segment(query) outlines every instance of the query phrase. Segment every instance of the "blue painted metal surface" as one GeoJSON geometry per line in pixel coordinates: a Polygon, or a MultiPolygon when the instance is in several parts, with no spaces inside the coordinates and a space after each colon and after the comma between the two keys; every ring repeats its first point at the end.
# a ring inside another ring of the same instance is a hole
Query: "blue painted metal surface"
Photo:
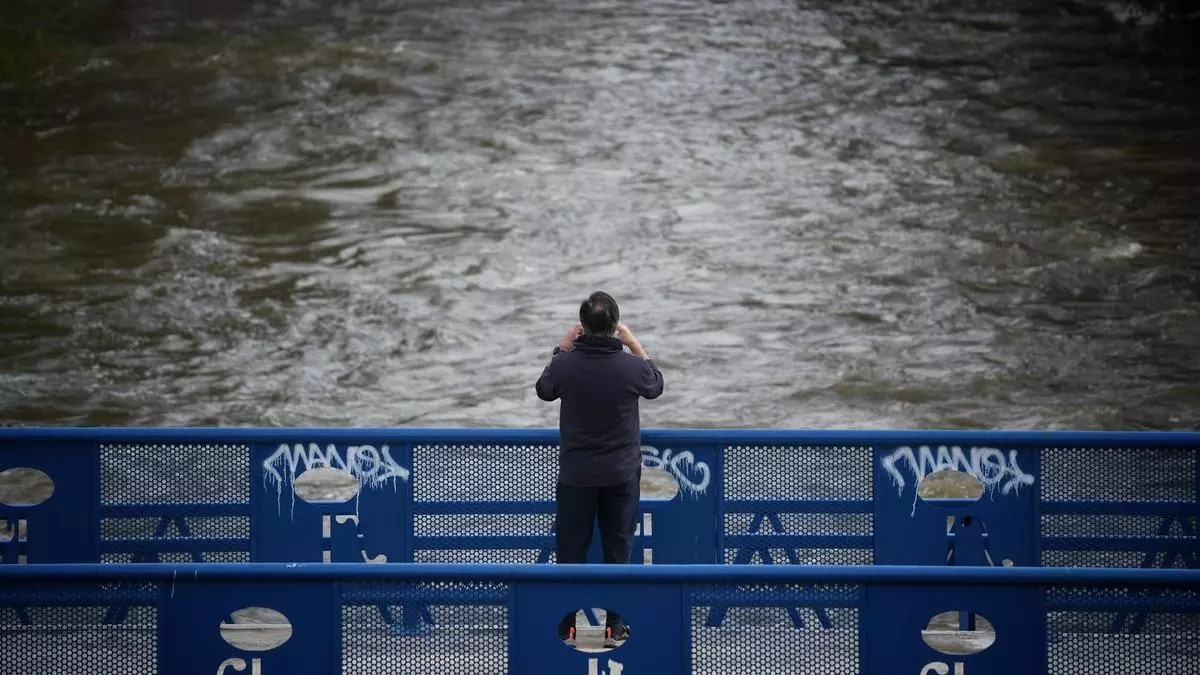
{"type": "Polygon", "coordinates": [[[896,566],[572,565],[519,565],[213,564],[24,565],[0,567],[0,613],[14,606],[28,607],[36,620],[24,626],[1,622],[6,672],[45,673],[159,672],[163,675],[380,672],[637,674],[733,673],[988,674],[1198,672],[1200,653],[1195,637],[1200,624],[1200,572],[1192,570],[1083,569],[896,566]],[[608,652],[579,652],[557,642],[553,630],[561,610],[594,604],[620,606],[636,631],[626,644],[608,652]],[[967,605],[994,625],[994,643],[975,654],[945,654],[932,647],[926,629],[931,616],[967,605]],[[226,641],[220,627],[235,610],[261,606],[281,612],[290,626],[281,644],[260,651],[226,641]],[[434,621],[421,633],[406,633],[375,619],[376,606],[398,606],[408,602],[432,605],[434,621]],[[133,604],[146,611],[142,625],[100,627],[84,620],[87,611],[113,603],[133,604]],[[1152,628],[1135,639],[1099,629],[1096,620],[1116,611],[1144,611],[1152,628]],[[832,626],[764,620],[791,607],[829,609],[837,614],[832,626]],[[756,622],[715,627],[704,624],[705,613],[715,607],[756,612],[756,622]]]}
{"type": "Polygon", "coordinates": [[[215,672],[273,673],[301,662],[325,672],[574,672],[615,675],[629,664],[670,672],[753,672],[775,668],[778,672],[1069,673],[1071,660],[1102,654],[1092,672],[1106,674],[1104,659],[1141,658],[1137,673],[1200,663],[1196,645],[1195,581],[1200,565],[1200,433],[644,430],[643,467],[669,475],[680,488],[672,500],[644,500],[633,562],[653,559],[653,567],[551,566],[552,520],[557,431],[550,429],[2,429],[0,433],[0,472],[21,466],[42,471],[54,481],[54,493],[40,504],[0,503],[0,563],[0,573],[27,582],[51,569],[53,583],[0,590],[0,627],[14,635],[45,636],[47,622],[117,631],[125,654],[143,655],[129,672],[215,672]],[[268,654],[242,653],[212,640],[179,643],[189,616],[224,617],[239,603],[268,605],[342,630],[341,643],[328,645],[328,635],[302,632],[268,654]],[[581,655],[558,644],[551,628],[531,634],[519,626],[548,621],[577,606],[594,626],[607,603],[638,626],[635,640],[617,650],[626,661],[581,655]],[[979,655],[943,656],[915,637],[910,626],[947,611],[965,631],[990,621],[997,643],[979,655]],[[305,502],[293,492],[298,477],[328,466],[354,477],[359,494],[347,502],[305,502]],[[975,475],[985,489],[979,501],[918,498],[919,480],[944,468],[975,475]],[[100,562],[113,584],[102,587],[76,576],[96,569],[43,564],[100,562]],[[1159,657],[1112,637],[1132,634],[1160,650],[1159,657]],[[466,566],[356,565],[361,562],[473,563],[466,566]],[[1108,576],[1096,567],[1135,568],[1136,577],[1108,576]],[[714,577],[716,562],[750,574],[714,577]],[[144,661],[144,640],[158,640],[150,666],[144,661]],[[1153,568],[1188,570],[1184,576],[1157,577],[1153,568]],[[1070,567],[1071,581],[1039,568],[1070,567]],[[258,562],[334,563],[281,568],[258,562]],[[415,649],[437,662],[394,656],[415,649]],[[201,565],[161,568],[153,563],[189,562],[201,565]],[[192,586],[182,589],[177,575],[190,573],[192,586]],[[913,577],[909,565],[934,568],[913,577]],[[1174,588],[1148,588],[1169,577],[1174,588]],[[470,647],[472,659],[448,657],[470,647]],[[357,666],[341,657],[361,651],[357,666]]]}
{"type": "MultiPolygon", "coordinates": [[[[644,430],[644,467],[669,474],[681,487],[674,499],[642,502],[649,519],[636,541],[635,560],[647,548],[655,563],[1000,565],[1039,566],[1198,567],[1200,560],[1196,523],[1200,501],[1200,433],[644,430]],[[963,470],[981,480],[986,491],[976,503],[934,503],[915,496],[919,479],[945,468],[963,470]]],[[[552,521],[557,431],[543,429],[0,429],[0,470],[23,466],[42,470],[55,481],[53,498],[37,506],[0,506],[0,521],[25,521],[28,537],[0,543],[3,562],[161,562],[338,561],[541,563],[552,561],[552,521]],[[359,494],[347,503],[308,503],[294,496],[295,479],[319,466],[346,470],[360,483],[359,494]]]]}

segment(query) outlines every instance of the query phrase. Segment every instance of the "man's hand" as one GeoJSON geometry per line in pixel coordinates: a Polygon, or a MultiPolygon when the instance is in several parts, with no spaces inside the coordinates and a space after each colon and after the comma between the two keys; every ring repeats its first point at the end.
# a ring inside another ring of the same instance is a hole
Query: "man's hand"
{"type": "Polygon", "coordinates": [[[644,359],[650,358],[647,353],[628,327],[623,323],[618,323],[617,328],[617,336],[623,345],[629,348],[632,353],[644,359]]]}
{"type": "Polygon", "coordinates": [[[577,321],[571,328],[563,339],[559,346],[560,350],[564,352],[569,351],[573,348],[575,339],[581,335],[582,331],[582,325],[577,321]]]}

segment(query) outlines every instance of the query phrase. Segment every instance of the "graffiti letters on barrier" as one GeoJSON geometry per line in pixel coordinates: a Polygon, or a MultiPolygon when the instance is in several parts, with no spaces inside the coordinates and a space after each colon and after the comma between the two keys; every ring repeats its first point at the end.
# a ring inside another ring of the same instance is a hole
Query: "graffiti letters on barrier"
{"type": "MultiPolygon", "coordinates": [[[[231,668],[235,671],[245,671],[247,667],[246,660],[239,658],[230,658],[222,662],[218,668],[217,675],[227,675],[227,669],[231,668]]],[[[251,671],[250,675],[262,675],[262,667],[260,658],[253,658],[251,661],[251,671]]]]}
{"type": "MultiPolygon", "coordinates": [[[[379,448],[369,445],[349,446],[343,451],[333,444],[329,444],[323,449],[316,443],[290,445],[283,443],[263,463],[264,481],[276,484],[277,498],[282,496],[284,484],[294,485],[295,479],[309,469],[320,468],[333,468],[347,472],[357,480],[360,488],[378,488],[389,482],[395,490],[398,481],[407,481],[411,473],[409,469],[399,464],[391,457],[389,447],[385,444],[379,448]]],[[[295,495],[293,489],[293,506],[295,495]]]]}
{"type": "Polygon", "coordinates": [[[989,492],[998,488],[1003,495],[1020,490],[1021,486],[1033,486],[1035,478],[1021,469],[1018,463],[1016,450],[1009,450],[1007,455],[999,449],[987,447],[971,447],[967,452],[958,446],[938,446],[936,450],[928,446],[921,446],[915,450],[908,446],[900,446],[881,460],[882,467],[888,473],[897,489],[898,494],[902,494],[907,484],[902,467],[907,467],[907,471],[917,485],[928,474],[947,469],[965,472],[977,478],[989,492]]]}
{"type": "MultiPolygon", "coordinates": [[[[360,518],[356,515],[338,515],[333,518],[333,522],[339,525],[352,524],[359,540],[362,538],[362,530],[360,526],[360,518]]],[[[373,557],[369,555],[364,546],[359,549],[363,562],[370,563],[384,563],[388,562],[388,558],[386,554],[381,553],[373,557]]],[[[330,516],[324,516],[323,529],[329,525],[329,520],[330,516]]]]}
{"type": "MultiPolygon", "coordinates": [[[[925,665],[920,674],[921,675],[950,675],[950,666],[943,662],[933,662],[925,665]]],[[[964,662],[954,662],[954,675],[964,675],[964,662]]]]}
{"type": "Polygon", "coordinates": [[[607,664],[607,670],[600,670],[600,659],[592,657],[588,661],[588,675],[623,675],[624,665],[612,659],[608,659],[607,664]]]}
{"type": "Polygon", "coordinates": [[[696,461],[692,451],[685,451],[676,453],[670,448],[660,451],[655,447],[643,445],[641,449],[643,464],[644,468],[662,470],[669,474],[677,481],[681,490],[694,494],[702,494],[706,492],[711,480],[711,475],[709,467],[706,462],[696,461]]]}

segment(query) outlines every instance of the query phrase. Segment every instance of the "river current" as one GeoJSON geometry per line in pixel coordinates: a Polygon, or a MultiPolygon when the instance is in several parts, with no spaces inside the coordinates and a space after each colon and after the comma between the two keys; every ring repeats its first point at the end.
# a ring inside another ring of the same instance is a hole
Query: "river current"
{"type": "Polygon", "coordinates": [[[532,384],[588,293],[606,289],[666,376],[666,394],[642,405],[643,427],[1185,429],[1196,426],[1200,368],[1197,79],[1195,68],[1138,29],[1118,26],[1108,5],[988,0],[967,3],[774,1],[299,1],[126,4],[100,27],[84,58],[59,64],[33,85],[0,90],[0,356],[0,424],[56,425],[554,426],[558,407],[537,400],[532,384]]]}

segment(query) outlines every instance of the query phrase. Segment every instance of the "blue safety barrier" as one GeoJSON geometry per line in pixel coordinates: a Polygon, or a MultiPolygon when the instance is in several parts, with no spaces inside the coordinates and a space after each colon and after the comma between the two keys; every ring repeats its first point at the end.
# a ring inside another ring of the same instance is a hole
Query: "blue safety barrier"
{"type": "Polygon", "coordinates": [[[212,564],[0,565],[0,672],[27,675],[125,673],[184,675],[381,673],[638,675],[774,673],[892,675],[1182,674],[1200,672],[1200,572],[1185,570],[1020,568],[899,566],[569,565],[212,564]],[[618,609],[634,630],[628,641],[614,649],[586,651],[563,644],[555,635],[559,616],[590,605],[618,609]],[[380,617],[380,605],[399,613],[413,602],[429,606],[430,623],[418,632],[398,630],[380,617]],[[937,615],[967,610],[987,620],[990,629],[967,634],[937,627],[937,615]],[[1121,613],[1139,616],[1144,628],[1137,635],[1112,630],[1112,617],[1121,613]],[[130,607],[130,621],[118,626],[102,620],[111,606],[130,607]],[[717,607],[730,613],[724,625],[711,626],[705,618],[717,607]],[[795,607],[809,620],[797,626],[786,613],[795,607]],[[251,609],[266,623],[238,622],[251,609]],[[813,620],[819,610],[829,613],[829,622],[813,620]]]}
{"type": "MultiPolygon", "coordinates": [[[[558,431],[544,429],[105,429],[0,429],[0,559],[4,562],[412,562],[545,563],[553,560],[553,497],[558,431]],[[358,486],[357,496],[345,502],[306,502],[293,492],[297,479],[321,466],[344,470],[358,486]],[[53,495],[37,505],[4,500],[3,472],[13,468],[35,469],[53,483],[53,495]]],[[[644,430],[643,467],[677,483],[679,494],[668,500],[645,500],[633,558],[660,563],[1173,567],[1199,567],[1200,433],[857,431],[644,430]],[[986,488],[979,501],[920,499],[916,487],[923,478],[942,469],[963,470],[986,488]]]]}

